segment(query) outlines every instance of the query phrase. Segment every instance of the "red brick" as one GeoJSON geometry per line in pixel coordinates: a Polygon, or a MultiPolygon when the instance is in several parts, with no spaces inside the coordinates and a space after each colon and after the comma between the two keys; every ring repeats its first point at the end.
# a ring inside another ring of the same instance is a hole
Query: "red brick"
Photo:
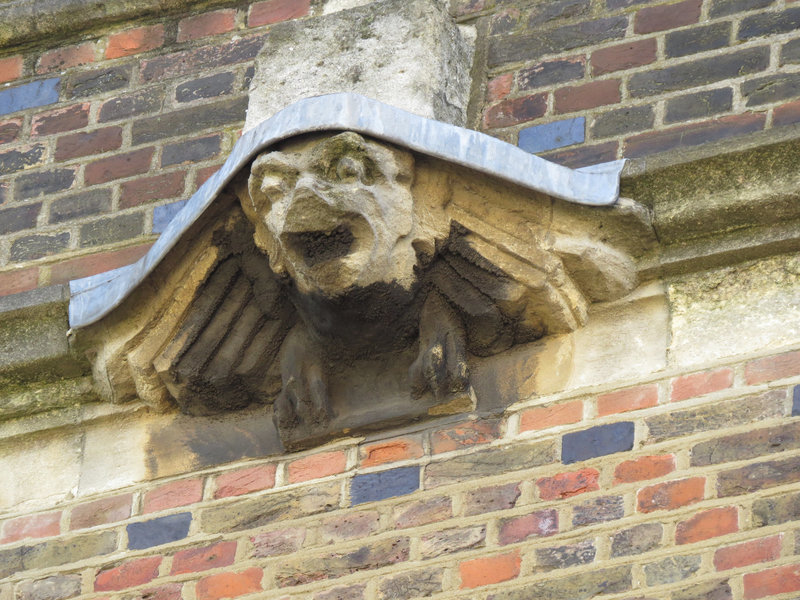
{"type": "Polygon", "coordinates": [[[222,165],[213,165],[208,167],[202,168],[197,170],[195,178],[195,191],[207,180],[215,173],[217,172],[222,165]]]}
{"type": "Polygon", "coordinates": [[[645,513],[665,509],[673,509],[688,505],[702,500],[704,495],[705,478],[697,477],[652,485],[639,490],[637,497],[637,506],[639,511],[645,513]]]}
{"type": "Polygon", "coordinates": [[[483,123],[486,128],[492,128],[507,127],[538,118],[545,114],[547,107],[547,93],[540,93],[512,99],[506,99],[488,108],[484,114],[483,123]]]}
{"type": "Polygon", "coordinates": [[[800,564],[794,564],[777,567],[756,573],[746,573],[743,579],[745,600],[751,600],[784,593],[793,592],[800,590],[800,564]]]}
{"type": "Polygon", "coordinates": [[[68,283],[68,281],[104,272],[133,263],[146,253],[152,244],[145,244],[117,250],[83,256],[58,263],[51,266],[50,284],[68,283]]]}
{"type": "Polygon", "coordinates": [[[733,370],[726,368],[710,371],[683,376],[673,379],[671,386],[671,401],[675,402],[680,401],[710,393],[731,387],[733,382],[733,370]]]}
{"type": "Polygon", "coordinates": [[[73,508],[70,515],[70,529],[75,530],[121,521],[131,516],[132,494],[123,494],[101,499],[79,505],[73,508]]]}
{"type": "Polygon", "coordinates": [[[34,116],[32,120],[31,131],[31,136],[55,134],[82,128],[88,124],[90,103],[84,103],[40,113],[34,116]]]}
{"type": "Polygon", "coordinates": [[[276,465],[262,465],[238,470],[221,474],[215,479],[216,489],[214,496],[216,498],[221,498],[240,495],[256,491],[272,488],[275,483],[276,469],[276,465]]]}
{"type": "Polygon", "coordinates": [[[11,271],[0,273],[0,297],[34,289],[38,286],[39,272],[39,267],[29,267],[31,268],[18,269],[11,271]]]}
{"type": "Polygon", "coordinates": [[[106,152],[120,148],[122,144],[122,127],[113,126],[86,132],[80,132],[59,137],[56,144],[55,157],[56,161],[63,161],[79,157],[106,152]]]}
{"type": "Polygon", "coordinates": [[[22,127],[22,118],[17,118],[15,119],[10,119],[6,121],[0,122],[0,144],[6,144],[15,141],[18,137],[22,127]]]}
{"type": "Polygon", "coordinates": [[[479,558],[462,562],[459,566],[459,570],[461,578],[461,589],[473,588],[509,580],[518,576],[520,571],[521,559],[519,552],[515,551],[510,553],[491,557],[479,558]]]}
{"type": "Polygon", "coordinates": [[[37,69],[37,73],[46,73],[51,71],[65,69],[94,62],[95,58],[95,44],[92,42],[86,42],[77,45],[62,47],[43,53],[39,60],[37,69]]]}
{"type": "Polygon", "coordinates": [[[218,600],[222,598],[231,598],[260,591],[261,587],[262,570],[254,567],[238,573],[222,573],[204,577],[197,582],[196,589],[196,600],[218,600]]]}
{"type": "Polygon", "coordinates": [[[747,384],[752,385],[793,376],[800,375],[800,350],[783,354],[750,361],[745,367],[745,376],[747,384]]]}
{"type": "Polygon", "coordinates": [[[535,512],[525,515],[500,520],[498,539],[500,545],[505,545],[522,541],[532,537],[544,537],[552,535],[558,532],[558,513],[554,508],[535,512]]]}
{"type": "Polygon", "coordinates": [[[161,24],[150,26],[137,28],[128,30],[115,34],[109,36],[104,58],[112,59],[131,55],[151,50],[162,46],[164,42],[164,26],[161,24]]]}
{"type": "Polygon", "coordinates": [[[203,479],[196,478],[176,481],[163,485],[146,493],[144,497],[142,512],[149,513],[199,502],[202,498],[203,494],[203,479]]]}
{"type": "Polygon", "coordinates": [[[556,113],[564,113],[592,108],[605,105],[618,103],[621,99],[620,90],[620,80],[614,79],[590,82],[586,84],[558,89],[554,92],[555,108],[556,113]]]}
{"type": "Polygon", "coordinates": [[[23,64],[23,59],[21,55],[14,56],[0,59],[0,83],[8,82],[16,79],[21,76],[23,64]]]}
{"type": "Polygon", "coordinates": [[[686,0],[679,3],[649,7],[639,10],[635,16],[634,32],[638,34],[644,34],[676,28],[698,22],[700,15],[702,0],[686,0]]]}
{"type": "Polygon", "coordinates": [[[620,463],[615,470],[615,483],[629,483],[661,477],[675,470],[675,456],[671,454],[666,455],[646,456],[620,463]]]}
{"type": "Polygon", "coordinates": [[[780,557],[782,534],[769,537],[745,542],[718,549],[714,555],[714,565],[717,571],[721,571],[774,560],[780,557]]]}
{"type": "Polygon", "coordinates": [[[397,461],[418,458],[424,455],[420,437],[405,437],[367,445],[360,447],[361,467],[370,467],[397,461]]]}
{"type": "Polygon", "coordinates": [[[583,417],[583,402],[579,400],[545,407],[536,407],[522,412],[520,416],[520,423],[519,428],[521,432],[535,430],[541,430],[556,426],[576,423],[581,421],[583,417]]]}
{"type": "Polygon", "coordinates": [[[778,106],[773,109],[773,126],[780,126],[791,125],[800,122],[800,100],[797,100],[778,106]]]}
{"type": "Polygon", "coordinates": [[[346,458],[345,451],[339,451],[325,452],[304,457],[291,462],[288,466],[289,483],[296,483],[328,476],[344,472],[346,465],[346,458]]]}
{"type": "Polygon", "coordinates": [[[181,171],[166,173],[153,176],[138,178],[125,182],[120,186],[121,190],[119,204],[120,209],[133,207],[156,200],[165,199],[183,195],[184,187],[185,173],[181,171]]]}
{"type": "Polygon", "coordinates": [[[145,584],[156,578],[163,557],[157,556],[130,560],[112,568],[100,571],[96,577],[94,587],[95,591],[111,591],[120,590],[145,584]]]}
{"type": "MultiPolygon", "coordinates": [[[[182,600],[182,593],[183,583],[171,583],[156,587],[144,589],[139,593],[134,596],[136,599],[143,600],[182,600]]],[[[97,600],[106,600],[106,597],[94,599],[97,600]]]]}
{"type": "Polygon", "coordinates": [[[513,82],[513,73],[508,73],[496,77],[487,82],[487,102],[494,102],[503,99],[510,93],[513,82]]]}
{"type": "Polygon", "coordinates": [[[266,1],[254,3],[250,8],[248,19],[248,27],[256,27],[279,22],[304,16],[309,13],[310,5],[310,0],[266,0],[266,1]]]}
{"type": "Polygon", "coordinates": [[[202,14],[185,18],[179,22],[178,29],[177,41],[182,42],[227,32],[233,30],[235,26],[236,11],[232,9],[226,9],[202,14]]]}
{"type": "Polygon", "coordinates": [[[655,37],[648,39],[624,43],[595,51],[591,56],[592,73],[596,76],[620,70],[632,68],[649,64],[656,60],[656,52],[657,46],[655,37]]]}
{"type": "Polygon", "coordinates": [[[58,511],[49,513],[18,517],[3,522],[2,527],[2,535],[0,538],[0,543],[9,543],[28,538],[40,538],[58,535],[60,532],[60,521],[62,512],[58,511]]]}
{"type": "Polygon", "coordinates": [[[658,390],[656,385],[646,385],[612,392],[598,396],[597,400],[598,416],[604,416],[651,407],[656,405],[658,401],[658,390]]]}
{"type": "Polygon", "coordinates": [[[94,185],[147,172],[149,169],[154,149],[150,147],[98,160],[89,164],[85,168],[85,185],[94,185]]]}
{"type": "Polygon", "coordinates": [[[498,438],[500,434],[499,420],[481,420],[479,421],[468,421],[435,431],[431,436],[431,451],[435,454],[456,450],[471,446],[490,442],[498,438]]]}
{"type": "Polygon", "coordinates": [[[676,531],[676,544],[685,544],[697,542],[731,533],[738,531],[738,511],[736,507],[722,507],[708,510],[697,514],[690,518],[677,524],[676,531]]]}
{"type": "Polygon", "coordinates": [[[179,551],[174,555],[170,572],[172,575],[186,573],[198,572],[211,569],[229,566],[234,562],[237,544],[235,541],[226,541],[207,546],[179,551]]]}
{"type": "Polygon", "coordinates": [[[536,484],[539,489],[540,498],[544,500],[551,500],[565,498],[600,489],[598,484],[599,473],[596,469],[588,468],[577,471],[558,474],[554,476],[538,479],[536,484]]]}

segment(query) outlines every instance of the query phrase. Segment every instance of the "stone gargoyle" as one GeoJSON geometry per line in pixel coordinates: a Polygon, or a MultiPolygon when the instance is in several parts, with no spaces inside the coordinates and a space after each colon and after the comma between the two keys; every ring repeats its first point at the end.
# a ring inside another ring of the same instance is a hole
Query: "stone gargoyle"
{"type": "MultiPolygon", "coordinates": [[[[187,414],[203,415],[255,405],[273,406],[275,421],[285,446],[297,448],[337,433],[425,415],[472,411],[476,400],[470,381],[470,362],[549,335],[572,332],[586,321],[589,304],[621,297],[636,287],[637,273],[631,250],[642,249],[647,227],[641,210],[629,207],[584,208],[458,164],[351,131],[302,134],[283,139],[244,161],[247,166],[231,173],[196,217],[185,220],[181,234],[129,286],[121,306],[95,319],[81,343],[94,356],[95,377],[106,397],[119,401],[137,397],[160,409],[175,405],[187,414]]],[[[77,305],[73,319],[79,327],[87,320],[77,305]]]]}

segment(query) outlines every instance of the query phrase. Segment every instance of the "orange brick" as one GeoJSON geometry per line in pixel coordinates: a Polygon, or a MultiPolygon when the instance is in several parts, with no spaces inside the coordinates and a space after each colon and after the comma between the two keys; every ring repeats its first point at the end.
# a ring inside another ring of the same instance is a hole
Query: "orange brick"
{"type": "Polygon", "coordinates": [[[540,430],[561,425],[576,423],[582,420],[583,414],[583,401],[573,401],[546,407],[538,407],[527,410],[521,413],[520,418],[520,431],[540,430]]]}
{"type": "Polygon", "coordinates": [[[666,455],[646,456],[620,463],[615,470],[615,483],[627,483],[651,479],[663,476],[675,470],[675,457],[671,454],[666,455]]]}
{"type": "Polygon", "coordinates": [[[667,482],[649,486],[638,491],[637,498],[637,506],[639,511],[645,513],[663,509],[673,509],[688,505],[702,500],[704,495],[705,478],[697,477],[667,482]]]}
{"type": "Polygon", "coordinates": [[[236,573],[221,573],[205,577],[199,580],[196,586],[196,600],[218,600],[224,598],[231,598],[260,591],[261,587],[262,570],[255,567],[236,573]]]}
{"type": "Polygon", "coordinates": [[[656,405],[658,401],[658,391],[656,385],[645,385],[613,392],[601,395],[597,399],[598,415],[603,416],[636,410],[651,407],[656,405]]]}
{"type": "Polygon", "coordinates": [[[749,541],[718,549],[714,556],[714,565],[717,571],[721,571],[774,560],[780,557],[782,534],[778,534],[770,537],[749,541]]]}
{"type": "Polygon", "coordinates": [[[221,474],[215,479],[216,489],[214,496],[216,498],[221,498],[240,495],[256,491],[272,488],[275,483],[276,469],[276,465],[260,465],[262,466],[251,467],[221,474]]]}
{"type": "Polygon", "coordinates": [[[146,493],[143,502],[143,513],[149,513],[176,507],[182,506],[201,501],[203,493],[203,479],[195,479],[181,480],[168,483],[158,487],[146,493]]]}
{"type": "Polygon", "coordinates": [[[235,21],[236,11],[232,9],[226,9],[185,18],[179,22],[177,41],[182,42],[212,35],[224,33],[233,30],[235,25],[235,21]]]}
{"type": "Polygon", "coordinates": [[[456,450],[473,445],[487,443],[499,438],[499,422],[492,420],[483,420],[481,421],[469,421],[448,427],[434,432],[431,437],[432,453],[439,453],[456,450]]]}
{"type": "Polygon", "coordinates": [[[731,387],[733,382],[733,370],[726,368],[710,371],[683,376],[673,379],[671,386],[671,401],[675,402],[703,395],[731,387]]]}
{"type": "Polygon", "coordinates": [[[184,550],[178,552],[174,555],[170,574],[190,573],[228,566],[234,563],[237,543],[233,541],[226,541],[203,547],[184,550]]]}
{"type": "Polygon", "coordinates": [[[487,84],[487,102],[494,102],[503,99],[510,93],[513,82],[513,73],[508,73],[496,77],[490,80],[487,84]]]}
{"type": "Polygon", "coordinates": [[[14,80],[20,77],[22,73],[23,59],[21,55],[14,56],[0,59],[0,83],[3,83],[14,80]]]}
{"type": "Polygon", "coordinates": [[[52,265],[50,283],[54,284],[65,283],[72,280],[108,271],[134,262],[146,253],[152,244],[144,244],[113,251],[93,254],[76,258],[52,265]]]}
{"type": "Polygon", "coordinates": [[[39,60],[37,69],[37,73],[45,73],[56,70],[64,69],[94,62],[95,58],[95,44],[91,42],[86,42],[77,45],[62,47],[43,53],[39,60]]]}
{"type": "Polygon", "coordinates": [[[591,491],[599,490],[599,482],[598,484],[599,472],[595,469],[587,468],[576,472],[564,473],[549,477],[539,479],[536,484],[539,489],[540,498],[544,500],[550,500],[569,497],[591,491]]]}
{"type": "Polygon", "coordinates": [[[697,542],[731,533],[738,531],[738,511],[736,507],[724,507],[705,511],[677,524],[676,531],[676,544],[685,544],[697,542]]]}
{"type": "Polygon", "coordinates": [[[309,13],[310,5],[310,0],[265,0],[265,1],[254,3],[250,9],[248,19],[248,27],[256,27],[279,22],[304,16],[309,13]]]}
{"type": "Polygon", "coordinates": [[[60,521],[62,512],[58,511],[49,513],[19,517],[5,521],[2,525],[2,536],[0,536],[0,543],[9,543],[28,538],[41,538],[60,534],[60,521]]]}
{"type": "Polygon", "coordinates": [[[39,276],[39,267],[31,267],[0,273],[0,296],[4,296],[18,293],[36,288],[38,284],[39,276]]]}
{"type": "Polygon", "coordinates": [[[459,566],[459,570],[461,578],[461,589],[473,588],[509,580],[519,576],[521,561],[520,553],[516,551],[511,553],[485,558],[478,558],[462,562],[459,566]]]}
{"type": "Polygon", "coordinates": [[[289,483],[297,483],[341,473],[345,470],[346,462],[346,456],[344,451],[334,451],[332,452],[325,452],[308,456],[291,462],[288,467],[289,483]]]}
{"type": "Polygon", "coordinates": [[[397,461],[418,458],[423,455],[423,449],[421,443],[421,439],[417,437],[404,437],[377,443],[365,445],[360,448],[361,464],[362,467],[369,467],[397,461]]]}
{"type": "Polygon", "coordinates": [[[746,364],[745,371],[746,382],[751,385],[761,383],[793,376],[800,375],[800,351],[796,351],[755,360],[746,364]]]}
{"type": "Polygon", "coordinates": [[[128,30],[115,34],[109,36],[104,58],[112,59],[131,55],[151,50],[162,46],[164,42],[164,27],[161,23],[153,26],[143,27],[128,30]]]}
{"type": "Polygon", "coordinates": [[[800,590],[800,564],[794,564],[777,567],[756,573],[748,573],[744,575],[744,600],[753,600],[769,596],[796,591],[800,590]]]}
{"type": "Polygon", "coordinates": [[[148,583],[157,577],[162,557],[149,557],[127,561],[115,567],[101,571],[95,579],[94,591],[111,591],[120,590],[148,583]]]}

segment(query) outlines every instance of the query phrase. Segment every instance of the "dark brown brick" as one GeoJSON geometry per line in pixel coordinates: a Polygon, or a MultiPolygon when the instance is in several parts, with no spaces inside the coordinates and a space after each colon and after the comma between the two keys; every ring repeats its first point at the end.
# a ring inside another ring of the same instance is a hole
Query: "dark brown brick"
{"type": "Polygon", "coordinates": [[[521,15],[519,9],[513,7],[508,9],[497,11],[492,17],[490,22],[489,31],[489,35],[497,35],[512,32],[519,24],[521,15]]]}
{"type": "Polygon", "coordinates": [[[553,53],[563,53],[573,49],[595,44],[605,41],[624,37],[628,22],[626,16],[617,16],[560,27],[549,31],[532,31],[513,36],[498,36],[490,40],[488,54],[488,66],[493,67],[512,62],[537,60],[541,55],[553,53]]]}
{"type": "Polygon", "coordinates": [[[85,247],[101,245],[130,239],[142,235],[144,230],[144,213],[131,213],[101,219],[82,225],[80,229],[80,246],[85,247]]]}
{"type": "Polygon", "coordinates": [[[741,93],[748,107],[771,103],[800,96],[800,73],[782,73],[744,81],[741,86],[741,93]]]}
{"type": "Polygon", "coordinates": [[[763,489],[800,481],[800,457],[794,457],[788,459],[756,463],[740,468],[722,472],[717,476],[717,494],[721,497],[740,495],[763,489]]]}
{"type": "Polygon", "coordinates": [[[11,150],[0,153],[0,175],[4,175],[20,171],[43,162],[45,157],[45,145],[37,144],[26,148],[11,150]]]}
{"type": "Polygon", "coordinates": [[[486,110],[483,120],[485,128],[493,128],[506,127],[535,119],[544,115],[547,107],[547,94],[535,94],[518,98],[504,100],[486,110]]]}
{"type": "Polygon", "coordinates": [[[69,131],[82,128],[88,124],[90,103],[83,103],[67,107],[41,113],[34,116],[32,120],[31,131],[31,136],[40,135],[47,135],[69,131]]]}
{"type": "Polygon", "coordinates": [[[602,522],[619,519],[623,517],[625,512],[623,498],[620,496],[602,496],[582,503],[573,507],[573,512],[572,525],[576,527],[602,522]]]}
{"type": "Polygon", "coordinates": [[[133,124],[133,143],[136,145],[163,139],[169,137],[177,137],[211,128],[219,128],[225,125],[243,122],[247,107],[248,98],[240,97],[191,107],[141,120],[133,124]]]}
{"type": "Polygon", "coordinates": [[[110,151],[120,148],[122,144],[122,127],[113,126],[86,132],[80,132],[59,137],[56,144],[55,159],[59,161],[65,161],[74,158],[92,155],[110,151]]]}
{"type": "Polygon", "coordinates": [[[112,189],[95,189],[77,193],[54,200],[50,205],[49,223],[53,224],[107,212],[111,210],[112,189]]]}
{"type": "Polygon", "coordinates": [[[0,122],[0,144],[6,144],[15,141],[18,137],[22,127],[22,119],[18,118],[2,122],[0,122]]]}
{"type": "Polygon", "coordinates": [[[216,44],[197,48],[157,57],[142,62],[140,77],[143,83],[160,81],[178,76],[194,74],[202,69],[209,69],[238,63],[253,59],[259,52],[265,40],[265,35],[257,35],[244,38],[220,45],[216,44]]]}
{"type": "Polygon", "coordinates": [[[164,90],[156,85],[132,93],[119,96],[109,99],[102,103],[98,119],[101,123],[158,111],[162,108],[164,100],[164,90]]]}
{"type": "Polygon", "coordinates": [[[137,178],[122,184],[119,204],[120,208],[128,208],[156,200],[175,197],[183,193],[185,174],[181,172],[170,172],[148,177],[137,178]]]}
{"type": "Polygon", "coordinates": [[[150,147],[98,160],[89,164],[85,167],[84,178],[86,185],[94,185],[147,172],[150,166],[154,148],[150,147]]]}
{"type": "Polygon", "coordinates": [[[13,262],[20,262],[38,259],[47,256],[59,253],[67,248],[69,244],[70,236],[68,232],[53,234],[39,234],[26,236],[16,239],[11,247],[10,253],[10,257],[13,262]]]}
{"type": "Polygon", "coordinates": [[[0,210],[0,235],[33,228],[36,226],[36,221],[42,205],[40,202],[14,206],[0,210]]]}
{"type": "Polygon", "coordinates": [[[644,34],[667,30],[692,24],[698,22],[700,15],[702,0],[685,0],[681,2],[644,8],[637,12],[634,23],[634,32],[638,34],[644,34]]]}
{"type": "Polygon", "coordinates": [[[536,571],[546,571],[591,563],[595,560],[596,550],[593,540],[587,540],[573,544],[536,549],[535,553],[536,559],[536,571]]]}
{"type": "Polygon", "coordinates": [[[498,510],[504,510],[514,507],[520,495],[521,491],[519,482],[485,487],[472,491],[467,492],[464,496],[463,501],[463,510],[465,516],[470,516],[498,510]]]}
{"type": "Polygon", "coordinates": [[[611,141],[593,145],[578,146],[567,150],[559,151],[542,155],[548,160],[572,168],[579,168],[585,166],[616,160],[619,147],[618,141],[611,141]]]}
{"type": "Polygon", "coordinates": [[[22,200],[37,197],[41,195],[48,195],[69,189],[73,184],[75,177],[75,169],[67,168],[69,169],[58,169],[47,171],[26,173],[17,177],[15,185],[15,199],[22,200]]]}
{"type": "Polygon", "coordinates": [[[221,147],[222,136],[218,134],[192,140],[171,144],[165,145],[162,152],[161,163],[162,168],[176,164],[199,162],[209,159],[219,154],[221,147]]]}
{"type": "Polygon", "coordinates": [[[235,74],[231,72],[224,72],[200,78],[178,85],[176,89],[175,96],[176,100],[181,103],[194,101],[200,99],[207,99],[230,94],[233,90],[233,83],[235,74]]]}
{"type": "Polygon", "coordinates": [[[782,11],[774,12],[764,12],[746,17],[741,21],[738,32],[738,40],[745,40],[762,36],[768,36],[792,32],[800,28],[800,7],[795,6],[782,11]]]}
{"type": "Polygon", "coordinates": [[[129,84],[131,76],[131,67],[125,65],[75,73],[68,77],[65,94],[68,99],[93,96],[125,87],[129,84]]]}
{"type": "Polygon", "coordinates": [[[648,105],[643,106],[627,107],[607,112],[597,116],[591,128],[592,137],[597,138],[609,137],[646,129],[652,127],[654,120],[654,114],[652,106],[648,105]]]}
{"type": "Polygon", "coordinates": [[[781,524],[786,522],[800,520],[800,493],[793,492],[773,497],[758,499],[753,502],[752,515],[753,526],[758,527],[781,524]]]}
{"type": "Polygon", "coordinates": [[[722,22],[699,27],[687,29],[667,34],[665,41],[665,53],[668,58],[681,57],[727,46],[729,42],[731,31],[731,22],[722,22]]]}
{"type": "Polygon", "coordinates": [[[719,113],[730,111],[732,107],[733,89],[726,87],[712,90],[708,90],[680,96],[667,101],[665,123],[672,123],[712,116],[719,113]]]}
{"type": "Polygon", "coordinates": [[[740,12],[764,8],[773,4],[775,0],[712,0],[711,6],[708,15],[712,18],[727,16],[740,12]]]}
{"type": "Polygon", "coordinates": [[[592,53],[591,58],[592,74],[599,75],[649,64],[656,60],[656,38],[650,38],[643,40],[633,41],[598,50],[592,53]]]}
{"type": "Polygon", "coordinates": [[[763,71],[769,65],[769,47],[757,47],[679,64],[675,66],[633,74],[629,82],[629,92],[634,98],[680,90],[763,71]]]}
{"type": "Polygon", "coordinates": [[[709,121],[677,127],[662,131],[641,134],[628,139],[625,146],[625,156],[629,158],[644,156],[678,148],[689,147],[762,130],[765,123],[765,114],[746,113],[741,115],[733,115],[709,121]]]}
{"type": "Polygon", "coordinates": [[[545,24],[549,24],[554,20],[572,18],[585,15],[590,12],[591,4],[589,0],[552,0],[552,1],[535,5],[531,11],[528,23],[528,28],[537,28],[545,24]]]}
{"type": "Polygon", "coordinates": [[[520,90],[529,90],[583,78],[585,71],[585,58],[581,56],[573,57],[542,62],[519,71],[517,75],[518,86],[520,90]]]}
{"type": "Polygon", "coordinates": [[[607,80],[595,81],[583,85],[557,89],[554,94],[555,108],[556,113],[565,113],[589,109],[605,105],[618,103],[621,99],[620,88],[620,80],[611,79],[607,80]]]}
{"type": "Polygon", "coordinates": [[[756,429],[752,429],[745,433],[727,436],[696,444],[691,451],[691,466],[703,466],[748,459],[756,457],[800,448],[800,421],[775,427],[756,429]]]}

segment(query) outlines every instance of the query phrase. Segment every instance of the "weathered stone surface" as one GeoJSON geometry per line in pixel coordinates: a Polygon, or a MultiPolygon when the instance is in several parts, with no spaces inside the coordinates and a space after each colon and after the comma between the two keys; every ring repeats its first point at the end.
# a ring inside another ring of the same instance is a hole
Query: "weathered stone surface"
{"type": "Polygon", "coordinates": [[[565,578],[532,583],[520,589],[512,589],[499,592],[490,595],[487,600],[529,600],[533,598],[544,600],[586,600],[602,594],[608,594],[626,591],[630,589],[632,584],[631,566],[621,566],[607,569],[601,569],[570,576],[565,578]]]}
{"type": "Polygon", "coordinates": [[[79,574],[72,575],[56,575],[33,581],[23,581],[17,588],[16,596],[17,600],[64,600],[79,595],[81,590],[81,578],[79,574]]]}
{"type": "Polygon", "coordinates": [[[660,523],[645,523],[621,531],[613,535],[611,539],[611,556],[614,557],[635,555],[644,553],[657,547],[661,541],[663,528],[660,523]]]}
{"type": "Polygon", "coordinates": [[[668,557],[656,562],[650,563],[644,566],[645,577],[648,585],[653,586],[673,583],[685,579],[693,574],[700,568],[701,560],[701,555],[690,555],[688,556],[680,556],[668,557]]]}
{"type": "Polygon", "coordinates": [[[544,548],[539,548],[535,550],[536,562],[535,570],[542,571],[563,568],[590,563],[594,561],[596,550],[593,540],[587,540],[574,544],[544,548]]]}
{"type": "Polygon", "coordinates": [[[356,92],[419,115],[460,125],[465,123],[469,89],[469,76],[472,60],[472,43],[452,21],[443,5],[437,2],[382,0],[368,5],[310,20],[281,23],[273,27],[257,63],[258,69],[251,85],[250,103],[245,129],[249,129],[287,105],[304,97],[342,91],[356,92]],[[303,38],[303,45],[295,42],[303,38]],[[304,77],[295,77],[301,71],[304,77]]]}
{"type": "Polygon", "coordinates": [[[379,582],[378,597],[381,600],[400,600],[413,597],[427,597],[441,591],[444,572],[443,568],[428,568],[401,574],[388,576],[379,582]]]}

